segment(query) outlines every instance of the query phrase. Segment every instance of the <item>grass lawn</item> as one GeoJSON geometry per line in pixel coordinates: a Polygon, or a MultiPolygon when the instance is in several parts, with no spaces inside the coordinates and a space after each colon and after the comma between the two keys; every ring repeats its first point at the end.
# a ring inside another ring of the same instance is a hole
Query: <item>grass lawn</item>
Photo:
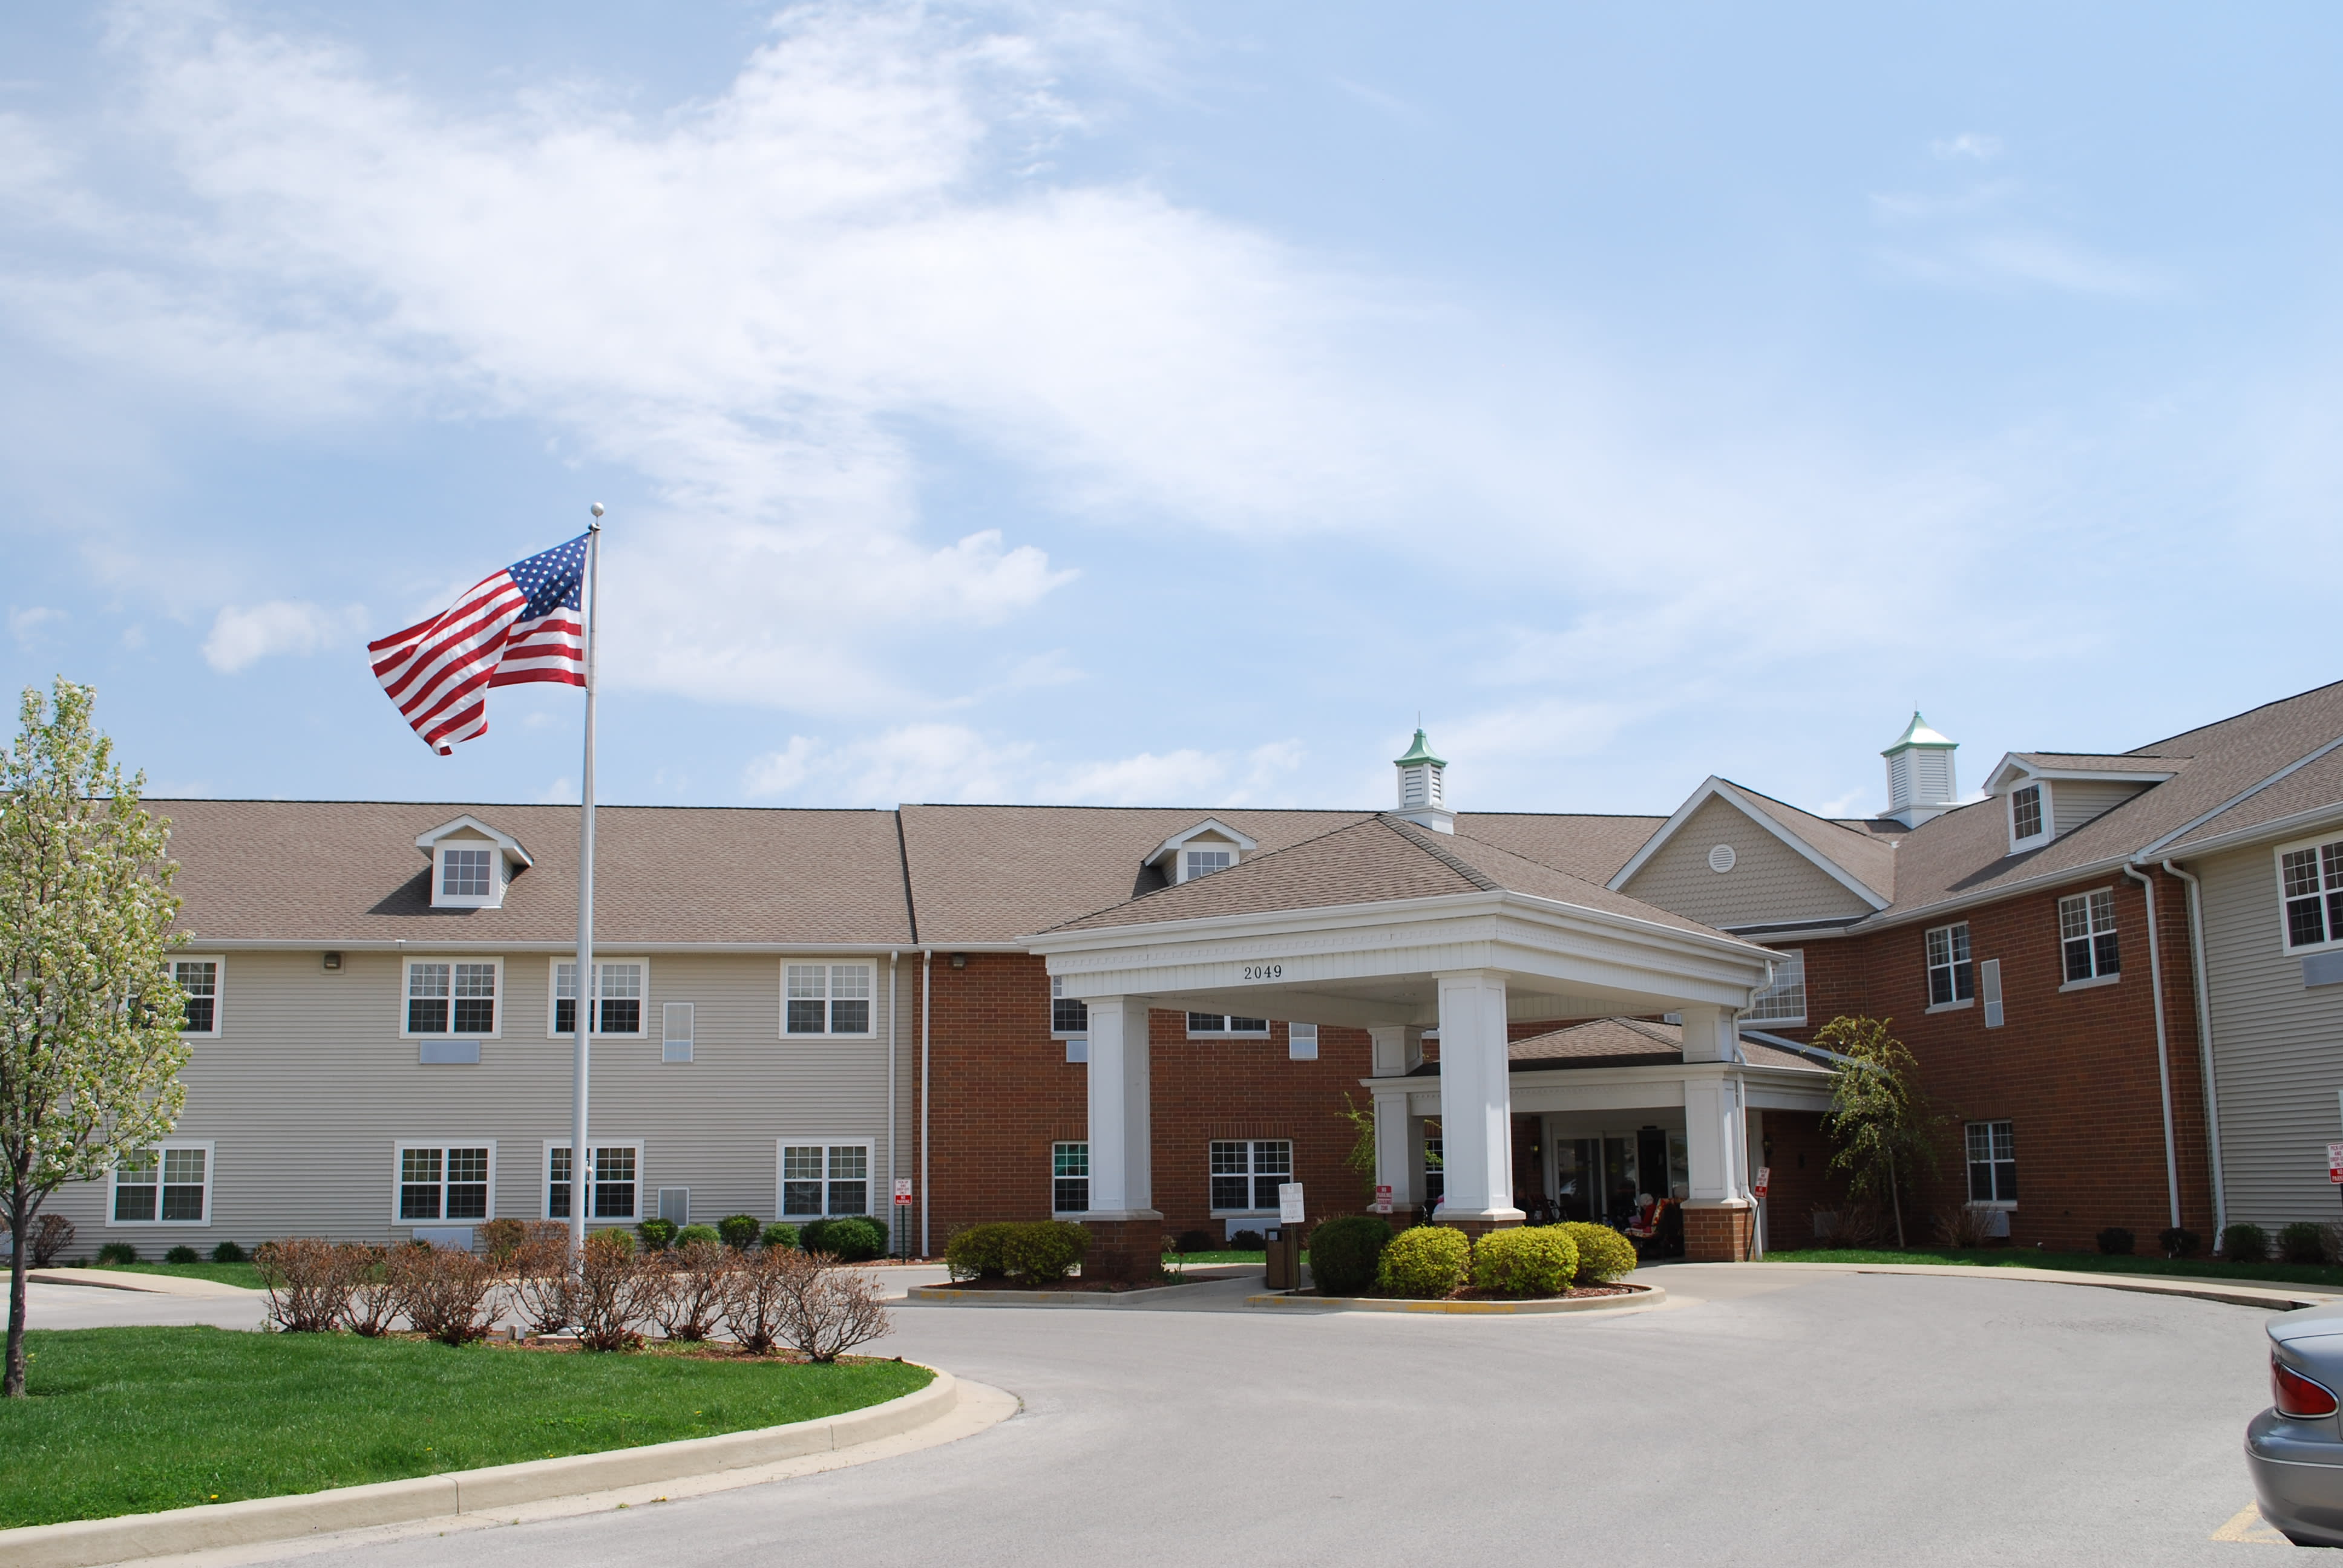
{"type": "Polygon", "coordinates": [[[30,1399],[0,1402],[0,1528],[147,1512],[317,1490],[746,1430],[839,1413],[911,1392],[931,1379],[927,1369],[887,1361],[819,1366],[665,1354],[594,1355],[326,1335],[282,1335],[177,1327],[35,1332],[28,1334],[30,1399]]]}
{"type": "MultiPolygon", "coordinates": [[[[1183,1255],[1182,1261],[1190,1265],[1236,1263],[1265,1263],[1265,1250],[1212,1250],[1189,1252],[1183,1255]]],[[[1172,1255],[1167,1254],[1167,1267],[1172,1255]]]]}
{"type": "Polygon", "coordinates": [[[217,1263],[206,1261],[189,1264],[167,1264],[156,1262],[96,1265],[96,1271],[120,1271],[198,1278],[257,1291],[264,1288],[257,1269],[251,1263],[217,1263]]]}
{"type": "Polygon", "coordinates": [[[1813,1249],[1769,1251],[1765,1260],[1769,1262],[1803,1262],[1936,1264],[2050,1269],[2066,1271],[2273,1282],[2343,1289],[2343,1267],[2278,1263],[2231,1263],[2206,1258],[2171,1259],[2149,1255],[2121,1256],[2093,1253],[2061,1253],[2018,1248],[1962,1249],[1847,1250],[1813,1249]]]}

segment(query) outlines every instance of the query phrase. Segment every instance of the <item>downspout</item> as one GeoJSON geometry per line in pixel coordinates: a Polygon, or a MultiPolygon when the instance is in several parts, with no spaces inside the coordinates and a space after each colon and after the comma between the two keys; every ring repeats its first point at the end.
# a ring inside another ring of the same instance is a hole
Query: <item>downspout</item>
{"type": "Polygon", "coordinates": [[[920,1257],[932,1257],[930,1242],[930,1050],[932,1004],[931,980],[932,948],[922,950],[920,1095],[920,1257]]]}
{"type": "Polygon", "coordinates": [[[898,1206],[893,1203],[893,1182],[900,1173],[897,1156],[900,1124],[897,1060],[900,1050],[900,1000],[897,965],[900,950],[890,950],[887,1041],[887,1081],[886,1101],[888,1121],[887,1151],[887,1200],[890,1205],[889,1236],[893,1237],[900,1224],[898,1206]]]}
{"type": "Polygon", "coordinates": [[[2163,1131],[2171,1227],[2177,1229],[2182,1225],[2163,990],[2160,963],[2161,934],[2157,920],[2153,879],[2128,863],[2124,869],[2127,876],[2141,883],[2146,899],[2151,964],[2151,982],[2162,1105],[2163,1131]]]}
{"type": "Polygon", "coordinates": [[[2204,946],[2199,879],[2167,859],[2160,863],[2164,870],[2183,881],[2187,888],[2194,988],[2214,1204],[2216,1210],[2214,1233],[2217,1237],[2227,1226],[2224,1170],[2220,1146],[2212,1030],[2209,1012],[2209,990],[2204,946]]]}

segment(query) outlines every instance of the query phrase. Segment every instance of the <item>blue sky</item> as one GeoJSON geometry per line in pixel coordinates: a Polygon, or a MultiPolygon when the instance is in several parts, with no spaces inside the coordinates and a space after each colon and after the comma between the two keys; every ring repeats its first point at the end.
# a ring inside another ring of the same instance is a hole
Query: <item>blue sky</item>
{"type": "Polygon", "coordinates": [[[2007,749],[2120,749],[2338,677],[2321,588],[2338,570],[2339,16],[2328,8],[1288,6],[248,5],[226,3],[0,12],[0,678],[95,681],[103,721],[162,793],[527,800],[575,799],[576,694],[500,692],[488,737],[435,759],[370,683],[362,647],[607,506],[602,799],[832,806],[959,799],[1373,806],[1420,711],[1465,809],[1667,811],[1711,771],[1835,812],[1883,805],[1878,753],[1915,705],[1961,742],[1965,785],[2007,749]]]}

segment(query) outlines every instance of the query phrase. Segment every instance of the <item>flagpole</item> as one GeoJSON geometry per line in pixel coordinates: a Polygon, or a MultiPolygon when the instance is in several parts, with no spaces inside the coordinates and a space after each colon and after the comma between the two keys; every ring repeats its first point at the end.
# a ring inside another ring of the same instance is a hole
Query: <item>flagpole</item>
{"type": "Polygon", "coordinates": [[[591,1010],[597,1000],[593,965],[593,890],[595,833],[596,621],[598,610],[598,540],[604,507],[598,501],[592,505],[586,560],[584,653],[586,697],[583,746],[577,960],[573,985],[575,1030],[570,1158],[570,1239],[573,1260],[582,1263],[592,1173],[589,1166],[588,1121],[591,1010]]]}

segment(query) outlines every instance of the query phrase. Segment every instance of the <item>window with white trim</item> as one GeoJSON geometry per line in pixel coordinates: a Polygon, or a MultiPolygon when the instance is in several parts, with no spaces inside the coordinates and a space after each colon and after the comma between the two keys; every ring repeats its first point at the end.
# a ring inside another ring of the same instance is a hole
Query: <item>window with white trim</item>
{"type": "Polygon", "coordinates": [[[1803,950],[1786,950],[1775,955],[1772,981],[1754,995],[1749,1008],[1742,1016],[1745,1021],[1795,1024],[1803,1023],[1807,1016],[1803,950]]]}
{"type": "Polygon", "coordinates": [[[1058,1214],[1087,1213],[1089,1191],[1088,1145],[1086,1141],[1059,1141],[1052,1144],[1052,1212],[1058,1214]]]}
{"type": "Polygon", "coordinates": [[[181,1034],[216,1037],[219,1032],[219,989],[222,963],[217,958],[182,958],[172,960],[172,977],[184,996],[181,1034]]]}
{"type": "Polygon", "coordinates": [[[2285,916],[2285,939],[2288,949],[2302,949],[2343,941],[2343,839],[2323,844],[2280,849],[2278,859],[2281,893],[2285,916]]]}
{"type": "Polygon", "coordinates": [[[1237,853],[1233,847],[1198,846],[1183,847],[1181,853],[1182,881],[1191,880],[1230,867],[1236,862],[1237,853]]]}
{"type": "Polygon", "coordinates": [[[691,1062],[694,1059],[695,1003],[687,1001],[669,1001],[662,1005],[662,1060],[668,1062],[691,1062]]]}
{"type": "Polygon", "coordinates": [[[213,1145],[207,1141],[172,1141],[124,1152],[112,1172],[107,1211],[109,1225],[132,1224],[209,1225],[211,1214],[209,1201],[213,1171],[213,1145]]]}
{"type": "Polygon", "coordinates": [[[1210,1141],[1210,1207],[1214,1213],[1278,1211],[1278,1186],[1292,1180],[1292,1149],[1290,1140],[1237,1140],[1210,1141]]]}
{"type": "Polygon", "coordinates": [[[493,1143],[484,1142],[448,1143],[400,1141],[397,1146],[397,1189],[393,1218],[399,1223],[432,1223],[447,1221],[480,1221],[491,1218],[493,1143]]]}
{"type": "Polygon", "coordinates": [[[1087,1002],[1064,996],[1064,977],[1051,977],[1051,1034],[1058,1037],[1087,1036],[1089,1019],[1087,1002]]]}
{"type": "Polygon", "coordinates": [[[1313,1023],[1289,1022],[1287,1026],[1289,1040],[1289,1059],[1298,1060],[1313,1060],[1319,1058],[1319,1026],[1313,1023]]]}
{"type": "Polygon", "coordinates": [[[1266,1037],[1270,1030],[1269,1020],[1210,1014],[1191,1011],[1187,1015],[1187,1032],[1192,1037],[1205,1036],[1266,1037]]]}
{"type": "MultiPolygon", "coordinates": [[[[592,1032],[598,1035],[639,1036],[644,1034],[644,1001],[647,987],[647,964],[641,960],[595,960],[596,990],[592,1032]]],[[[550,1037],[574,1037],[576,1027],[576,962],[557,960],[552,964],[550,1037]]]]}
{"type": "Polygon", "coordinates": [[[2029,783],[2013,790],[2009,796],[2010,834],[2013,844],[2022,844],[2044,836],[2048,823],[2044,788],[2040,783],[2029,783]]]}
{"type": "Polygon", "coordinates": [[[2016,1174],[2014,1147],[2014,1122],[2007,1121],[1966,1123],[1966,1133],[1969,1201],[2015,1207],[2016,1200],[2016,1174]]]}
{"type": "MultiPolygon", "coordinates": [[[[632,1221],[638,1218],[642,1142],[637,1141],[589,1146],[591,1166],[587,1219],[632,1221]]],[[[565,1221],[570,1218],[573,1165],[570,1144],[566,1141],[546,1144],[546,1219],[565,1221]]]]}
{"type": "Polygon", "coordinates": [[[1436,1208],[1444,1197],[1444,1164],[1443,1137],[1439,1132],[1431,1131],[1429,1122],[1423,1141],[1423,1179],[1426,1208],[1436,1208]]]}
{"type": "Polygon", "coordinates": [[[501,846],[473,840],[441,841],[432,847],[431,902],[435,908],[496,908],[501,905],[506,881],[505,856],[501,846]]]}
{"type": "Polygon", "coordinates": [[[2060,899],[2059,915],[2066,983],[2113,977],[2119,973],[2119,951],[2112,890],[2102,890],[2060,899]]]}
{"type": "Polygon", "coordinates": [[[500,961],[495,960],[414,960],[407,962],[404,1036],[445,1035],[491,1037],[497,1033],[500,961]]]}
{"type": "Polygon", "coordinates": [[[784,966],[784,1034],[790,1036],[840,1036],[869,1037],[872,1032],[873,966],[865,964],[789,964],[784,966]]]}
{"type": "Polygon", "coordinates": [[[867,1142],[798,1142],[783,1141],[779,1146],[780,1214],[784,1221],[870,1214],[871,1146],[867,1142]]]}
{"type": "Polygon", "coordinates": [[[1930,1007],[1944,1007],[1973,1000],[1974,993],[1974,967],[1971,957],[1969,927],[1966,921],[1929,930],[1924,934],[1930,1007]]]}

